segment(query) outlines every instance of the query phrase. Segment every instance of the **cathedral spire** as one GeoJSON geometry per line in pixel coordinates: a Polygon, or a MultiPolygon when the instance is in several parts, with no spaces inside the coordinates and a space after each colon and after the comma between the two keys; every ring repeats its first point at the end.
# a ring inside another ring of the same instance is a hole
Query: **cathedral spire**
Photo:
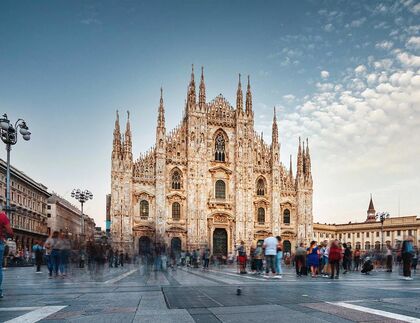
{"type": "Polygon", "coordinates": [[[305,167],[306,174],[308,177],[311,176],[311,160],[309,150],[309,146],[308,137],[306,140],[307,145],[306,146],[305,163],[306,164],[305,167]]]}
{"type": "Polygon", "coordinates": [[[249,115],[247,116],[252,115],[252,97],[250,83],[250,78],[248,74],[248,80],[246,96],[246,114],[249,115]]]}
{"type": "Polygon", "coordinates": [[[290,153],[290,161],[289,172],[289,176],[291,181],[293,180],[293,176],[292,163],[292,156],[290,153]]]}
{"type": "Polygon", "coordinates": [[[204,74],[203,67],[201,67],[201,79],[199,89],[199,104],[200,110],[204,111],[205,107],[206,100],[206,96],[204,78],[204,74]]]}
{"type": "Polygon", "coordinates": [[[241,86],[241,74],[239,74],[239,79],[238,83],[237,94],[236,105],[237,113],[241,112],[242,114],[243,110],[243,94],[241,86]]]}
{"type": "Polygon", "coordinates": [[[187,102],[187,106],[189,109],[193,109],[195,108],[196,100],[196,90],[194,76],[194,66],[192,63],[191,79],[188,87],[187,102]]]}
{"type": "Polygon", "coordinates": [[[366,222],[372,222],[376,221],[376,211],[373,204],[372,194],[370,194],[370,199],[369,206],[367,212],[367,217],[366,222]]]}
{"type": "Polygon", "coordinates": [[[117,109],[116,114],[116,118],[113,136],[113,145],[112,158],[119,158],[121,155],[121,144],[122,146],[121,140],[121,136],[119,120],[119,113],[117,109]]]}
{"type": "Polygon", "coordinates": [[[278,130],[276,114],[276,108],[274,105],[274,112],[272,128],[272,145],[278,145],[278,130]]]}
{"type": "Polygon", "coordinates": [[[297,163],[297,167],[296,180],[300,179],[302,177],[303,173],[303,163],[302,152],[301,139],[299,136],[299,145],[298,150],[297,163]]]}
{"type": "Polygon", "coordinates": [[[127,120],[125,133],[124,140],[124,157],[127,159],[131,160],[132,158],[132,138],[130,122],[130,114],[128,110],[127,112],[127,120]]]}
{"type": "Polygon", "coordinates": [[[163,90],[161,86],[160,91],[160,102],[158,110],[158,127],[163,128],[165,127],[165,114],[163,98],[163,90]]]}

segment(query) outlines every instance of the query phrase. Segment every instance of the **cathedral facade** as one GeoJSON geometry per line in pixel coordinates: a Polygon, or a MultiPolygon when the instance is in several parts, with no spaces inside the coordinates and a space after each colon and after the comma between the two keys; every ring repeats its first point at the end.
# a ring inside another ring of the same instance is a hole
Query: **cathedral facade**
{"type": "Polygon", "coordinates": [[[115,124],[113,143],[111,179],[111,231],[114,247],[132,254],[147,252],[153,243],[163,243],[175,250],[188,250],[209,247],[213,255],[228,255],[243,240],[248,248],[254,243],[270,235],[283,236],[285,249],[293,250],[298,242],[307,242],[313,238],[312,189],[311,161],[308,144],[299,140],[297,151],[297,167],[295,176],[292,170],[292,158],[288,170],[280,161],[280,146],[275,109],[273,119],[271,144],[266,143],[254,129],[254,116],[249,76],[244,102],[240,76],[236,96],[236,107],[232,106],[221,94],[209,103],[206,99],[206,89],[202,70],[197,99],[193,70],[187,93],[184,115],[178,126],[170,132],[165,131],[165,111],[162,90],[159,104],[156,131],[156,141],[153,147],[137,159],[133,159],[131,125],[128,117],[125,132],[121,133],[118,112],[115,124]]]}

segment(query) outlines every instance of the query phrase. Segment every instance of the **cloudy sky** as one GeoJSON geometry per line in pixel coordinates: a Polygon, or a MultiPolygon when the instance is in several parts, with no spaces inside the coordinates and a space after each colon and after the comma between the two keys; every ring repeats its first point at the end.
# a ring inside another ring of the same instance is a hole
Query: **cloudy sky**
{"type": "MultiPolygon", "coordinates": [[[[131,111],[135,157],[154,144],[155,128],[160,85],[164,88],[167,128],[177,125],[181,117],[191,65],[204,66],[208,100],[221,93],[234,105],[238,73],[251,75],[257,131],[263,131],[266,140],[270,141],[273,105],[278,108],[282,160],[286,163],[290,153],[295,157],[298,137],[309,137],[313,163],[314,191],[314,221],[335,223],[364,220],[371,192],[377,210],[386,210],[395,215],[420,214],[420,2],[411,0],[391,1],[222,1],[0,1],[0,112],[7,112],[12,120],[26,118],[33,134],[30,143],[21,141],[13,148],[12,164],[68,199],[73,188],[89,188],[94,194],[94,200],[87,203],[86,211],[102,226],[105,218],[105,196],[110,190],[110,160],[115,109],[131,111]]],[[[0,158],[6,158],[3,149],[0,158]]]]}

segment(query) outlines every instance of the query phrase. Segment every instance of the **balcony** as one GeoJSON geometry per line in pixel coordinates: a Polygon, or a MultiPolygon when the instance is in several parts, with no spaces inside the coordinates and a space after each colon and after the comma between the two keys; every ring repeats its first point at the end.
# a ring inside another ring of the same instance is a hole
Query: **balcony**
{"type": "Polygon", "coordinates": [[[219,208],[223,208],[227,210],[231,210],[233,207],[233,197],[230,195],[224,199],[212,197],[211,196],[208,200],[208,207],[211,209],[219,208]]]}

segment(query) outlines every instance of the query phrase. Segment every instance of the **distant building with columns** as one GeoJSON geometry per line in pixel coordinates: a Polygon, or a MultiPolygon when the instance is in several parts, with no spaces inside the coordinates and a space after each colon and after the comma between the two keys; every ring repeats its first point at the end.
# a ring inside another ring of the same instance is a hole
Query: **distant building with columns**
{"type": "Polygon", "coordinates": [[[376,220],[376,212],[374,206],[372,196],[368,206],[366,222],[339,224],[326,224],[314,223],[314,240],[319,241],[337,239],[350,245],[354,248],[363,250],[380,249],[382,240],[385,246],[388,242],[394,247],[398,247],[406,235],[413,236],[415,245],[420,246],[420,218],[415,215],[410,215],[394,217],[390,217],[385,220],[382,227],[381,222],[376,220]]]}

